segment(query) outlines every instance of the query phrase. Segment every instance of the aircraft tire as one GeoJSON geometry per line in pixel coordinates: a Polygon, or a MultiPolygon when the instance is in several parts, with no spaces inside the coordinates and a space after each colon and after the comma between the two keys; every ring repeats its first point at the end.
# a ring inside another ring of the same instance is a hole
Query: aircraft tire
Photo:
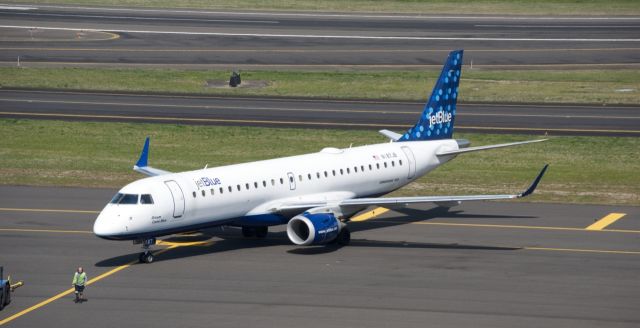
{"type": "Polygon", "coordinates": [[[242,233],[243,237],[247,238],[254,237],[256,234],[256,229],[251,227],[242,227],[242,233]]]}
{"type": "Polygon", "coordinates": [[[0,296],[0,310],[2,310],[4,308],[5,304],[6,291],[3,291],[0,296]]]}
{"type": "Polygon", "coordinates": [[[139,262],[142,263],[152,263],[154,259],[154,257],[152,253],[150,252],[144,252],[139,255],[139,262]]]}
{"type": "Polygon", "coordinates": [[[268,226],[264,226],[266,227],[259,227],[255,229],[255,234],[257,238],[261,238],[261,239],[266,237],[268,233],[268,226]]]}
{"type": "Polygon", "coordinates": [[[344,228],[340,233],[337,238],[337,244],[341,246],[345,246],[349,244],[350,242],[350,231],[347,229],[349,228],[344,228]]]}
{"type": "Polygon", "coordinates": [[[4,305],[6,306],[6,305],[10,304],[11,300],[11,292],[10,285],[11,284],[7,283],[5,291],[4,305]]]}

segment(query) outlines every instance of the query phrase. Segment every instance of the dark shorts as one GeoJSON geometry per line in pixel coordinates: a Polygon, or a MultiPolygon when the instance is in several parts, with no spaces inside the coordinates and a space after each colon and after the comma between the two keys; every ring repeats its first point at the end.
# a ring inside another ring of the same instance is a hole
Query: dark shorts
{"type": "Polygon", "coordinates": [[[81,293],[84,291],[85,286],[83,285],[74,285],[75,289],[76,292],[81,293]]]}

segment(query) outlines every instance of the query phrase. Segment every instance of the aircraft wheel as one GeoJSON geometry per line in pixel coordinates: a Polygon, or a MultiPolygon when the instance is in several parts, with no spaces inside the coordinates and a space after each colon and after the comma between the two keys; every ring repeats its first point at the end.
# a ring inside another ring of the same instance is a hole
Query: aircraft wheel
{"type": "Polygon", "coordinates": [[[140,263],[152,263],[154,259],[154,257],[152,253],[150,252],[144,252],[140,254],[139,259],[140,263]]]}
{"type": "Polygon", "coordinates": [[[267,236],[268,232],[268,226],[264,226],[266,227],[259,227],[255,229],[256,234],[255,234],[257,238],[264,238],[267,236]]]}
{"type": "Polygon", "coordinates": [[[4,308],[5,304],[5,296],[6,292],[2,292],[0,296],[0,310],[2,310],[4,308]]]}
{"type": "Polygon", "coordinates": [[[350,242],[350,231],[347,229],[349,228],[344,228],[340,233],[337,238],[337,243],[342,246],[345,246],[349,244],[350,242]]]}
{"type": "Polygon", "coordinates": [[[245,238],[249,238],[255,236],[256,234],[256,229],[251,227],[242,227],[242,234],[245,238]]]}
{"type": "Polygon", "coordinates": [[[5,289],[6,296],[5,294],[4,304],[7,305],[11,302],[11,293],[10,284],[7,283],[6,290],[5,289]]]}

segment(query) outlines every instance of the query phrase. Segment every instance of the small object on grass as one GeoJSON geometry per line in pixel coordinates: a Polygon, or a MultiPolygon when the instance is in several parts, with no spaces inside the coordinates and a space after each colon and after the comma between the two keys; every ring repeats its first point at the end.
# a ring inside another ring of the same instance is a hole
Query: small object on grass
{"type": "Polygon", "coordinates": [[[229,83],[229,86],[234,87],[235,87],[241,84],[241,79],[240,74],[239,72],[234,70],[231,75],[229,83]]]}

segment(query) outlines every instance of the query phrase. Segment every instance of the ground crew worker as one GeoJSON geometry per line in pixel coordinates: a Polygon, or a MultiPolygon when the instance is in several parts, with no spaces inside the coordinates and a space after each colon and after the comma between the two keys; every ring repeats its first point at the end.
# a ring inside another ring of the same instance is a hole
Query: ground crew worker
{"type": "Polygon", "coordinates": [[[75,289],[75,298],[74,302],[76,303],[81,302],[86,300],[83,297],[83,293],[87,280],[87,276],[82,267],[78,267],[78,268],[74,275],[73,279],[72,284],[75,289]]]}

